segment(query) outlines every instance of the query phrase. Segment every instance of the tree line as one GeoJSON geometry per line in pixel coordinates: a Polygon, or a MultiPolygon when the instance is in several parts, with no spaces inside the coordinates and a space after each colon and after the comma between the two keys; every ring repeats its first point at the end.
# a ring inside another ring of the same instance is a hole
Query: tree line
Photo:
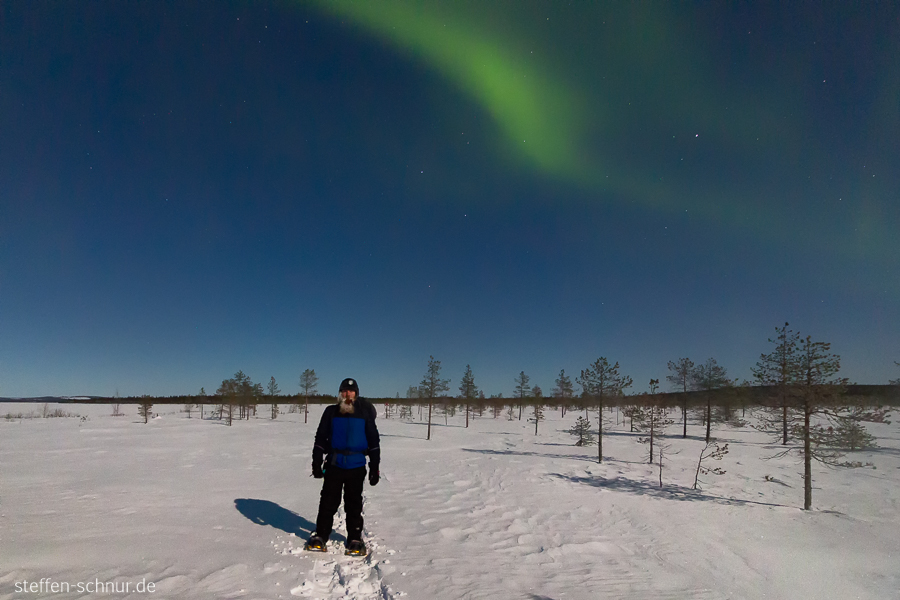
{"type": "MultiPolygon", "coordinates": [[[[773,436],[786,449],[775,455],[798,454],[804,465],[804,508],[809,510],[812,500],[812,460],[834,466],[859,466],[842,460],[847,450],[860,448],[874,441],[862,425],[867,422],[887,422],[887,407],[870,407],[850,400],[846,393],[849,380],[839,376],[840,356],[831,352],[831,343],[814,340],[811,336],[802,337],[785,323],[768,342],[773,345],[768,353],[762,353],[752,370],[753,382],[738,382],[729,378],[726,369],[712,357],[697,365],[687,357],[668,362],[667,381],[679,392],[683,426],[682,437],[687,438],[688,392],[700,392],[704,402],[702,420],[705,427],[705,449],[698,464],[697,473],[718,471],[702,465],[704,459],[721,459],[728,446],[719,446],[712,437],[712,422],[734,419],[733,404],[722,399],[735,399],[754,386],[763,392],[753,394],[759,401],[759,429],[773,436]]],[[[619,364],[601,356],[576,377],[585,414],[569,432],[578,437],[577,445],[585,446],[594,442],[587,409],[593,408],[597,415],[598,463],[603,461],[604,408],[611,402],[619,404],[633,383],[632,378],[621,373],[619,364]]],[[[650,379],[651,394],[628,408],[633,430],[636,421],[639,430],[648,433],[640,440],[649,445],[649,456],[652,463],[657,433],[670,424],[666,402],[656,394],[659,379],[650,379]]],[[[432,408],[438,394],[450,390],[449,379],[442,379],[440,362],[430,355],[425,376],[418,386],[410,386],[406,396],[426,399],[428,407],[428,427],[427,440],[431,438],[432,408]]],[[[521,421],[523,407],[531,400],[536,435],[545,402],[541,388],[531,386],[529,376],[522,370],[514,380],[514,398],[521,421]]],[[[467,428],[472,401],[485,401],[483,392],[478,391],[470,364],[466,366],[459,389],[465,407],[467,428]]],[[[575,394],[571,379],[562,369],[551,396],[562,406],[563,416],[575,394]]],[[[657,445],[661,478],[664,446],[657,445]]],[[[510,403],[508,415],[512,418],[514,405],[510,403]]],[[[900,378],[890,384],[900,387],[900,378]]]]}

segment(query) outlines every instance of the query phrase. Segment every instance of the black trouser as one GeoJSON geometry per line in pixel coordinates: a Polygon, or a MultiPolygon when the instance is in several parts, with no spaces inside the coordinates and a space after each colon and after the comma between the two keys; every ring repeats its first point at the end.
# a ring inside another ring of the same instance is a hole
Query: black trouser
{"type": "Polygon", "coordinates": [[[327,541],[331,533],[333,525],[333,518],[341,502],[341,492],[343,488],[344,507],[346,515],[347,534],[347,541],[360,540],[363,527],[362,509],[363,505],[362,492],[367,468],[343,469],[330,465],[326,468],[316,524],[316,531],[323,539],[327,541]]]}

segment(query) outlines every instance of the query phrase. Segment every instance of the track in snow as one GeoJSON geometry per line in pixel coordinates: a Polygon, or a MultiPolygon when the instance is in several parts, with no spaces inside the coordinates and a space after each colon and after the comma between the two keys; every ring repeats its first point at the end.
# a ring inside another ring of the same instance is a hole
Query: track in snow
{"type": "MultiPolygon", "coordinates": [[[[302,583],[291,590],[292,595],[307,598],[326,600],[337,599],[370,600],[394,600],[405,595],[403,592],[397,593],[383,582],[382,564],[390,564],[390,558],[379,558],[384,555],[394,555],[394,550],[385,550],[367,528],[364,535],[369,554],[364,557],[344,556],[344,544],[333,539],[328,544],[327,553],[311,553],[298,548],[290,551],[294,554],[302,554],[310,558],[313,564],[302,583]]],[[[346,518],[342,508],[338,510],[334,531],[346,537],[346,518]]]]}

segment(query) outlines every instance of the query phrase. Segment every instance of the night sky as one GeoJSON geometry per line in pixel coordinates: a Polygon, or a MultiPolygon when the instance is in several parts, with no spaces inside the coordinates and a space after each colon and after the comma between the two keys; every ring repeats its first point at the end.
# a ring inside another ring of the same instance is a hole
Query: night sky
{"type": "Polygon", "coordinates": [[[394,396],[422,380],[430,354],[441,362],[454,394],[467,363],[484,393],[511,395],[520,370],[549,395],[561,368],[573,377],[601,355],[619,364],[641,392],[652,377],[665,381],[667,362],[687,355],[697,363],[714,356],[733,378],[745,379],[781,323],[832,346],[851,381],[875,384],[900,376],[900,165],[900,4],[893,2],[564,3],[560,2],[35,2],[0,2],[0,396],[187,394],[213,390],[240,369],[264,385],[274,375],[283,392],[297,393],[300,372],[315,368],[322,392],[335,393],[342,377],[358,377],[363,396],[394,396]]]}

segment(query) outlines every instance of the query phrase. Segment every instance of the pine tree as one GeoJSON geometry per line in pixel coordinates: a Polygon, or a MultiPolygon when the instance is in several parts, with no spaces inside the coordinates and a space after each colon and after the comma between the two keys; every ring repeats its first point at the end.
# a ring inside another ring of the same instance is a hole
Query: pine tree
{"type": "Polygon", "coordinates": [[[812,484],[811,463],[813,459],[832,465],[843,455],[841,451],[840,426],[846,422],[837,413],[823,408],[821,404],[843,393],[848,379],[836,377],[840,367],[840,359],[838,355],[830,353],[830,343],[812,341],[808,335],[800,344],[800,370],[801,382],[802,422],[795,421],[792,428],[803,441],[804,481],[804,510],[810,510],[812,502],[812,484]],[[823,414],[839,427],[838,432],[831,427],[826,427],[818,423],[812,423],[812,417],[817,414],[823,414]]]}
{"type": "Polygon", "coordinates": [[[318,378],[314,369],[307,369],[301,374],[299,384],[305,400],[304,423],[308,423],[308,412],[309,396],[317,392],[318,378]]]}
{"type": "MultiPolygon", "coordinates": [[[[492,418],[497,419],[501,413],[503,406],[495,402],[491,404],[492,418]]],[[[491,398],[493,399],[494,397],[492,394],[491,398]]]]}
{"type": "Polygon", "coordinates": [[[234,376],[235,386],[235,399],[239,410],[238,419],[244,419],[246,412],[250,402],[250,398],[252,394],[252,383],[248,375],[239,370],[234,376]]]}
{"type": "Polygon", "coordinates": [[[719,365],[714,358],[710,358],[704,364],[696,366],[692,374],[692,384],[695,389],[706,392],[706,411],[705,415],[706,427],[706,435],[705,440],[708,444],[711,439],[712,403],[712,392],[732,384],[728,378],[725,368],[719,365]]]}
{"type": "Polygon", "coordinates": [[[247,418],[251,415],[255,417],[257,413],[257,409],[258,405],[262,400],[264,396],[264,392],[262,383],[258,383],[253,386],[253,390],[249,404],[249,408],[247,418]]]}
{"type": "Polygon", "coordinates": [[[123,416],[121,409],[121,405],[119,393],[118,389],[116,389],[114,397],[115,399],[114,404],[113,402],[112,416],[123,416]]]}
{"type": "Polygon", "coordinates": [[[636,422],[640,422],[644,417],[644,410],[642,407],[635,405],[629,405],[622,408],[623,424],[626,417],[629,421],[629,432],[636,432],[636,422]]]}
{"type": "Polygon", "coordinates": [[[226,416],[228,426],[232,425],[234,406],[237,405],[240,409],[239,418],[249,418],[250,408],[256,398],[262,395],[262,384],[254,384],[248,376],[240,370],[231,378],[224,380],[215,394],[221,398],[220,409],[220,418],[223,411],[226,416]]]}
{"type": "Polygon", "coordinates": [[[647,435],[638,438],[638,442],[649,444],[649,454],[648,463],[652,464],[653,460],[654,448],[657,438],[667,426],[671,425],[674,422],[668,418],[668,412],[664,407],[657,405],[652,405],[643,408],[640,412],[636,420],[637,430],[647,435]]]}
{"type": "Polygon", "coordinates": [[[574,436],[578,436],[578,439],[575,444],[577,446],[585,446],[593,444],[593,436],[590,430],[590,421],[584,417],[579,416],[574,426],[567,431],[574,436]]]}
{"type": "Polygon", "coordinates": [[[533,416],[529,421],[535,423],[535,435],[539,434],[538,433],[538,426],[539,422],[545,419],[544,414],[544,409],[542,405],[538,403],[536,403],[533,408],[533,416]]]}
{"type": "Polygon", "coordinates": [[[662,488],[663,486],[663,475],[664,457],[669,454],[670,444],[660,442],[658,445],[658,457],[659,487],[662,488]]]}
{"type": "Polygon", "coordinates": [[[224,414],[230,427],[232,422],[234,399],[236,395],[234,379],[225,379],[216,391],[216,395],[220,397],[219,412],[220,419],[224,414]]]}
{"type": "Polygon", "coordinates": [[[672,373],[665,378],[673,385],[673,388],[682,392],[682,400],[683,438],[687,438],[687,393],[690,388],[695,365],[689,358],[679,358],[676,362],[668,361],[668,368],[672,373]]]}
{"type": "Polygon", "coordinates": [[[619,363],[611,365],[605,357],[601,357],[586,369],[582,370],[577,382],[582,386],[584,395],[588,401],[594,400],[598,403],[598,461],[602,463],[602,428],[604,399],[622,395],[624,389],[632,385],[631,377],[619,374],[619,363]]]}
{"type": "Polygon", "coordinates": [[[728,443],[721,446],[716,441],[708,440],[699,457],[697,467],[695,474],[695,480],[693,485],[693,489],[700,489],[700,483],[699,476],[702,474],[710,474],[721,475],[727,472],[719,467],[708,467],[703,465],[704,461],[709,459],[714,460],[722,460],[728,452],[728,443]]]}
{"type": "MultiPolygon", "coordinates": [[[[810,510],[812,505],[812,460],[828,465],[848,467],[861,466],[859,462],[845,462],[841,460],[848,451],[873,444],[875,439],[862,426],[862,422],[884,422],[888,411],[882,407],[867,411],[859,406],[849,406],[841,402],[846,392],[847,379],[836,376],[840,369],[840,356],[830,353],[830,343],[813,341],[808,335],[798,345],[799,369],[788,413],[789,436],[802,442],[801,446],[788,448],[772,457],[776,458],[791,454],[797,454],[802,458],[804,467],[804,510],[810,510]]],[[[777,429],[769,431],[781,438],[781,423],[777,429]]]]}
{"type": "Polygon", "coordinates": [[[755,380],[758,385],[774,387],[777,408],[781,411],[782,423],[782,444],[787,446],[789,433],[788,416],[791,392],[791,387],[799,381],[801,365],[801,358],[799,352],[800,333],[788,329],[789,323],[785,322],[784,326],[776,329],[776,338],[767,340],[775,345],[775,349],[769,354],[761,354],[756,366],[752,371],[755,380]]]}
{"type": "Polygon", "coordinates": [[[529,377],[522,370],[515,380],[516,385],[515,390],[515,397],[519,399],[519,413],[518,417],[521,421],[522,413],[522,407],[526,399],[531,393],[531,388],[529,384],[529,377]]]}
{"type": "Polygon", "coordinates": [[[430,436],[432,415],[432,405],[438,393],[450,390],[449,379],[440,379],[441,363],[432,356],[430,356],[426,373],[420,385],[420,391],[429,399],[428,410],[428,417],[427,440],[430,440],[430,436]]]}
{"type": "Polygon", "coordinates": [[[562,406],[562,412],[561,416],[565,417],[565,412],[569,402],[574,395],[574,389],[570,378],[565,373],[564,369],[560,371],[559,377],[555,380],[556,386],[552,393],[554,397],[559,399],[562,406]]]}
{"type": "Polygon", "coordinates": [[[466,429],[469,425],[470,404],[477,398],[479,391],[474,381],[474,376],[471,367],[467,364],[459,389],[461,395],[460,397],[465,400],[466,422],[466,429]]]}
{"type": "MultiPolygon", "coordinates": [[[[139,416],[144,417],[144,424],[148,423],[149,416],[151,415],[152,403],[148,400],[143,400],[139,403],[138,408],[139,416]]],[[[144,398],[148,398],[145,395],[144,398]]]]}
{"type": "Polygon", "coordinates": [[[273,375],[271,377],[267,387],[271,402],[271,419],[276,419],[278,414],[278,405],[275,399],[280,393],[280,390],[273,375]]]}
{"type": "Polygon", "coordinates": [[[867,431],[861,421],[867,420],[865,415],[865,411],[860,407],[855,407],[850,409],[849,413],[847,418],[840,419],[833,427],[833,434],[836,442],[840,444],[839,449],[845,452],[851,452],[861,450],[876,445],[876,438],[867,431]]]}

